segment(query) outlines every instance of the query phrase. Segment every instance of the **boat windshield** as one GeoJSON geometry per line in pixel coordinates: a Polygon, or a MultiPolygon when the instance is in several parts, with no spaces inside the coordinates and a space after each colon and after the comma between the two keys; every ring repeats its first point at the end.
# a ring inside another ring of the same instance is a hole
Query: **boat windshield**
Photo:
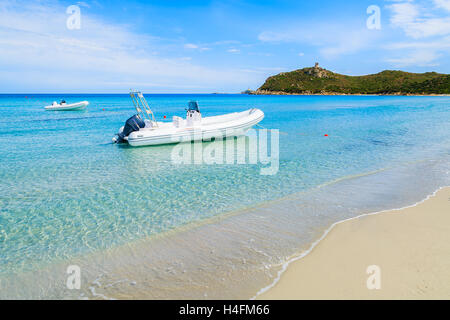
{"type": "Polygon", "coordinates": [[[200,112],[199,109],[197,101],[190,101],[188,104],[188,111],[192,110],[195,111],[200,112]]]}

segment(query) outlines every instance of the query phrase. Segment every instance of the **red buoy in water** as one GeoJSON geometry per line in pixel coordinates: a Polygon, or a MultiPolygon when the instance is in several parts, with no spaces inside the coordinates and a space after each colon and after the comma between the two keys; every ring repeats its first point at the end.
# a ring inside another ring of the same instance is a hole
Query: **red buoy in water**
{"type": "Polygon", "coordinates": [[[325,134],[323,135],[327,137],[328,135],[329,134],[325,134]]]}
{"type": "Polygon", "coordinates": [[[164,114],[164,119],[166,119],[166,116],[164,114]]]}

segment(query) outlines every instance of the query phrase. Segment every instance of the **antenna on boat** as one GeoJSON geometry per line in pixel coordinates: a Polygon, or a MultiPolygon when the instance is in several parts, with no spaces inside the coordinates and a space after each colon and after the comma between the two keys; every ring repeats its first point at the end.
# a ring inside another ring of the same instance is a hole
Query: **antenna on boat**
{"type": "Polygon", "coordinates": [[[141,92],[136,90],[130,89],[130,95],[133,102],[135,108],[138,114],[143,120],[147,119],[147,120],[151,121],[154,126],[158,127],[158,125],[154,115],[149,106],[142,93],[141,92]]]}

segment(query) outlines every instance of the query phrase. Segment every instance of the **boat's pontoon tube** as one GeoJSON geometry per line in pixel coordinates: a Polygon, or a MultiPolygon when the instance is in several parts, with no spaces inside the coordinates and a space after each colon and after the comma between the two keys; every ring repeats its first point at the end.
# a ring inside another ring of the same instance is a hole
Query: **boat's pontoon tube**
{"type": "Polygon", "coordinates": [[[215,116],[205,117],[203,119],[199,109],[198,103],[194,101],[190,101],[186,110],[186,119],[174,115],[172,122],[157,122],[154,116],[141,92],[137,91],[131,91],[130,95],[133,101],[137,114],[128,119],[123,127],[119,129],[118,137],[113,139],[114,142],[127,142],[132,146],[158,145],[215,138],[216,136],[227,137],[244,135],[250,128],[260,122],[264,117],[264,113],[258,109],[251,109],[244,111],[215,116]]]}

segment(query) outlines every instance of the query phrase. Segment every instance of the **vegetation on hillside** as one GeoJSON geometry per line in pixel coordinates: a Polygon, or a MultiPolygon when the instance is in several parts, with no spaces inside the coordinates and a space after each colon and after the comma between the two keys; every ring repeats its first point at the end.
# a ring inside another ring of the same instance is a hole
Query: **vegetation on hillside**
{"type": "Polygon", "coordinates": [[[421,73],[412,73],[400,71],[394,71],[388,70],[375,74],[360,76],[349,76],[331,72],[325,69],[321,68],[317,65],[311,68],[305,68],[289,72],[281,73],[277,75],[269,77],[265,82],[255,93],[267,93],[308,94],[331,94],[335,93],[340,94],[450,94],[450,75],[433,72],[421,73]]]}

